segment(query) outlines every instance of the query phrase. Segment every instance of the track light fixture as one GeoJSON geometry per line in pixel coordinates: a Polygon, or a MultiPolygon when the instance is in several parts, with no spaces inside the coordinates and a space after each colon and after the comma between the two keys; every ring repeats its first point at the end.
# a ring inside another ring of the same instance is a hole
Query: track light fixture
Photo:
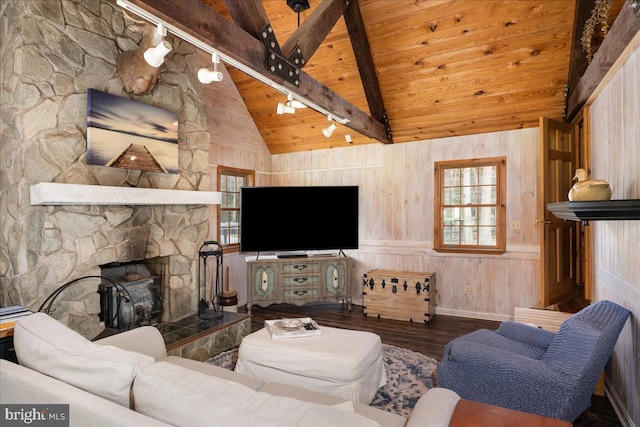
{"type": "Polygon", "coordinates": [[[278,115],[287,114],[295,114],[295,110],[297,110],[292,106],[291,106],[289,102],[285,104],[278,102],[277,107],[277,111],[276,111],[278,115]]]}
{"type": "Polygon", "coordinates": [[[212,61],[214,65],[214,70],[212,71],[207,68],[201,68],[198,72],[198,80],[204,84],[208,84],[214,81],[223,81],[223,76],[222,72],[218,71],[218,65],[220,61],[218,54],[214,52],[212,55],[212,61]]]}
{"type": "Polygon", "coordinates": [[[147,49],[144,53],[143,56],[146,62],[152,67],[157,68],[164,63],[164,57],[170,52],[172,48],[171,44],[164,40],[164,36],[166,35],[166,31],[160,22],[157,26],[156,34],[154,36],[154,40],[160,40],[158,44],[155,47],[147,49]]]}
{"type": "Polygon", "coordinates": [[[323,135],[328,138],[332,136],[333,133],[337,127],[333,122],[332,116],[328,114],[327,118],[330,123],[330,125],[322,130],[323,135]]]}
{"type": "Polygon", "coordinates": [[[296,109],[301,108],[306,108],[306,105],[299,101],[293,99],[293,95],[289,94],[287,96],[287,101],[285,104],[278,102],[277,107],[277,114],[281,115],[282,114],[294,114],[296,109]]]}
{"type": "Polygon", "coordinates": [[[324,136],[328,138],[332,136],[332,134],[335,130],[337,128],[335,124],[331,123],[328,127],[323,129],[322,132],[324,136]]]}
{"type": "Polygon", "coordinates": [[[287,104],[295,108],[295,109],[306,108],[307,108],[307,105],[297,100],[295,100],[291,94],[288,94],[287,97],[287,104]]]}

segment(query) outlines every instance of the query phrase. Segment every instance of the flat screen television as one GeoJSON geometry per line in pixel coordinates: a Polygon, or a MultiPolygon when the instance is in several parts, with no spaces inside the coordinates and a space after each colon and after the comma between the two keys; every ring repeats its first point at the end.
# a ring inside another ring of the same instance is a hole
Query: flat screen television
{"type": "Polygon", "coordinates": [[[241,252],[299,252],[317,250],[358,249],[358,186],[297,186],[295,187],[247,187],[241,189],[240,229],[241,233],[241,252]]]}

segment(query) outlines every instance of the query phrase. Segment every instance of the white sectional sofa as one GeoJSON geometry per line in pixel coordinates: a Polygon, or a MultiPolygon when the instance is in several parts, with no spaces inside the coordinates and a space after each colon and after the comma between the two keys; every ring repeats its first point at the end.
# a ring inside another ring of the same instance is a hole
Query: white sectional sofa
{"type": "Polygon", "coordinates": [[[20,365],[4,360],[0,360],[0,404],[70,404],[70,425],[75,426],[245,426],[408,426],[447,426],[459,397],[455,393],[442,389],[432,389],[420,399],[409,419],[361,404],[351,402],[329,395],[289,385],[269,383],[205,363],[166,355],[164,342],[156,327],[142,327],[95,342],[91,342],[45,314],[36,313],[21,320],[15,327],[14,344],[20,365]]]}

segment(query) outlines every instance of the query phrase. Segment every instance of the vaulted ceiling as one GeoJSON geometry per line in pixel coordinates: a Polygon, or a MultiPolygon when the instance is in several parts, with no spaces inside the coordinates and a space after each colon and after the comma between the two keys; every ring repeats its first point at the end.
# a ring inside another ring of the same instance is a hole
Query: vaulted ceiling
{"type": "MultiPolygon", "coordinates": [[[[306,76],[320,85],[312,89],[304,87],[305,81],[301,80],[299,91],[334,101],[336,108],[350,113],[359,110],[374,118],[373,124],[379,125],[383,115],[388,120],[389,138],[371,136],[384,134],[357,119],[350,124],[339,125],[331,137],[325,137],[321,132],[329,123],[325,116],[309,108],[296,110],[295,114],[276,114],[276,104],[287,100],[284,94],[230,66],[229,72],[272,154],[369,143],[396,143],[538,126],[540,116],[562,120],[567,101],[565,95],[572,59],[581,54],[571,47],[580,43],[580,35],[573,37],[576,0],[415,0],[358,0],[363,32],[357,33],[357,19],[340,15],[301,69],[306,76]],[[352,43],[353,36],[362,38],[364,33],[367,39],[352,43]],[[377,84],[379,88],[377,95],[371,87],[377,84]],[[367,76],[367,59],[372,66],[367,76]],[[347,100],[344,105],[334,100],[347,100]]],[[[297,14],[282,0],[202,0],[228,22],[250,31],[266,19],[285,55],[291,47],[287,40],[300,37],[297,14]],[[257,5],[258,13],[252,13],[243,1],[257,5]]],[[[309,0],[310,8],[300,13],[300,23],[304,26],[306,20],[313,21],[314,31],[331,24],[328,12],[319,17],[319,8],[337,7],[335,0],[309,0]]],[[[239,55],[254,55],[255,47],[238,39],[239,55]]],[[[615,0],[608,20],[612,23],[625,0],[615,0]]],[[[339,0],[343,9],[349,7],[349,0],[339,0]]],[[[231,35],[218,33],[217,40],[231,35]]],[[[596,48],[599,41],[596,33],[593,43],[596,48]]],[[[226,46],[234,45],[231,39],[226,46]]]]}

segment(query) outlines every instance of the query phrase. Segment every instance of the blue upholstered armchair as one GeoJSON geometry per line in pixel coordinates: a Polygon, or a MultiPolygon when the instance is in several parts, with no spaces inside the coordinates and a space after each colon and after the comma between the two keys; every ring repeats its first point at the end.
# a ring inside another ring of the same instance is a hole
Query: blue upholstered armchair
{"type": "Polygon", "coordinates": [[[587,307],[564,321],[557,333],[510,321],[502,322],[497,331],[479,330],[455,339],[446,345],[442,360],[438,367],[438,386],[453,390],[463,398],[480,402],[569,421],[573,421],[591,405],[591,397],[599,376],[612,353],[616,342],[629,314],[626,309],[610,301],[601,301],[587,307]]]}

